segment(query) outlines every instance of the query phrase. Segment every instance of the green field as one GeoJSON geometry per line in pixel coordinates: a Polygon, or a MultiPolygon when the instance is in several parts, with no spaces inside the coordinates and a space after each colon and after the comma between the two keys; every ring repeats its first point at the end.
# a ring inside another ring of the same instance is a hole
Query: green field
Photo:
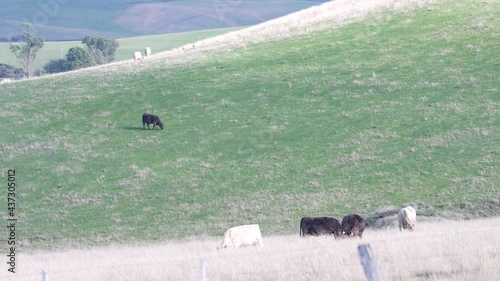
{"type": "MultiPolygon", "coordinates": [[[[20,243],[29,248],[56,247],[163,240],[206,235],[221,235],[229,226],[258,222],[265,233],[276,234],[298,233],[298,222],[302,216],[327,215],[339,218],[353,211],[369,217],[380,211],[412,204],[418,207],[419,215],[463,217],[491,216],[500,215],[500,180],[499,63],[498,40],[500,3],[460,0],[430,4],[403,12],[385,11],[356,22],[318,32],[250,45],[192,58],[180,53],[182,63],[172,64],[162,58],[139,64],[123,64],[46,78],[0,85],[1,164],[4,184],[7,169],[16,169],[20,243]],[[164,130],[143,130],[141,120],[142,112],[158,114],[166,126],[164,130]]],[[[7,217],[6,208],[0,208],[0,216],[7,217]]]]}
{"type": "MultiPolygon", "coordinates": [[[[189,32],[158,35],[154,35],[126,38],[118,39],[120,46],[116,53],[116,61],[131,59],[133,51],[140,51],[144,53],[145,47],[150,47],[154,53],[166,51],[177,47],[221,34],[240,29],[240,27],[236,28],[229,28],[209,30],[189,32]]],[[[39,52],[33,66],[32,70],[43,69],[43,66],[53,59],[65,58],[67,52],[71,47],[78,46],[83,47],[82,41],[63,41],[59,42],[45,42],[44,46],[39,52]]],[[[5,63],[13,65],[17,67],[22,67],[10,49],[10,43],[0,43],[0,63],[5,63]]]]}

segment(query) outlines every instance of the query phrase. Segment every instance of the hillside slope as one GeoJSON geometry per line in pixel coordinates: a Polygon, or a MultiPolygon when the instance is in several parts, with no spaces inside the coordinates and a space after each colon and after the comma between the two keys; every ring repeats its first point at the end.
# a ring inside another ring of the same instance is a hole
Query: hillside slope
{"type": "Polygon", "coordinates": [[[416,205],[419,215],[465,217],[499,215],[500,181],[499,140],[498,13],[500,4],[495,1],[406,1],[402,7],[399,1],[355,1],[339,0],[260,25],[166,52],[141,63],[123,62],[40,79],[1,85],[0,125],[2,129],[0,156],[3,176],[10,169],[16,169],[18,214],[23,226],[20,242],[26,247],[68,247],[76,243],[95,244],[161,240],[197,235],[220,235],[229,226],[258,222],[266,233],[296,233],[301,216],[328,215],[340,218],[352,211],[370,218],[379,213],[389,213],[406,204],[416,205]],[[142,112],[158,114],[166,126],[165,130],[143,130],[141,122],[142,112]]]}

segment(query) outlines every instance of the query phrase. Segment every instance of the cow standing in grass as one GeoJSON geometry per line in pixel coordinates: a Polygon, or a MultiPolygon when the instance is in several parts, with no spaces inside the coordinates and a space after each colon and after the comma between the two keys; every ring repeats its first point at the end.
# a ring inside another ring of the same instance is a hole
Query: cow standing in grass
{"type": "Polygon", "coordinates": [[[221,245],[218,249],[231,248],[235,249],[244,246],[262,246],[262,238],[259,225],[257,224],[253,224],[251,225],[243,225],[234,227],[229,229],[225,232],[223,241],[221,245]]]}
{"type": "Polygon", "coordinates": [[[397,217],[400,232],[403,229],[408,229],[411,231],[415,230],[416,220],[416,212],[414,208],[410,206],[403,208],[398,212],[397,217]]]}
{"type": "Polygon", "coordinates": [[[154,130],[157,124],[162,130],[164,129],[164,125],[163,124],[160,120],[158,116],[152,114],[144,113],[142,117],[143,127],[144,130],[145,128],[146,123],[149,130],[150,129],[149,125],[152,124],[153,124],[153,128],[154,130]]]}
{"type": "Polygon", "coordinates": [[[334,235],[335,238],[339,237],[341,225],[337,219],[330,217],[303,217],[300,222],[300,230],[299,234],[301,237],[310,235],[311,236],[330,235],[334,235]]]}
{"type": "Polygon", "coordinates": [[[141,52],[137,51],[134,51],[133,53],[133,57],[134,61],[140,60],[141,62],[142,60],[142,56],[141,52]]]}
{"type": "Polygon", "coordinates": [[[341,235],[343,236],[354,237],[359,236],[357,237],[361,238],[364,231],[365,225],[364,220],[360,215],[356,214],[350,214],[346,216],[342,219],[341,226],[341,235]]]}

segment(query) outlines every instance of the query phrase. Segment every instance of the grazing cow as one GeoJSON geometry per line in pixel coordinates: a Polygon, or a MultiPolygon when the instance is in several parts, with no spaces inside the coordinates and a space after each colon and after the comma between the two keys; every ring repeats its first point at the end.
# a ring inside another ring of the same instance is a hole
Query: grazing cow
{"type": "Polygon", "coordinates": [[[150,47],[146,47],[145,50],[145,56],[146,58],[150,56],[151,54],[151,48],[150,47]]]}
{"type": "Polygon", "coordinates": [[[326,235],[334,235],[336,239],[340,233],[340,228],[341,226],[338,220],[332,217],[303,217],[300,222],[300,232],[299,234],[301,237],[309,235],[313,236],[326,235]]]}
{"type": "Polygon", "coordinates": [[[133,53],[133,57],[134,61],[139,60],[143,61],[142,60],[142,56],[141,52],[135,51],[133,53]]]}
{"type": "Polygon", "coordinates": [[[362,235],[364,231],[365,226],[364,219],[360,216],[356,214],[350,214],[346,216],[342,219],[341,226],[341,233],[343,236],[346,235],[349,237],[354,237],[359,236],[359,238],[362,238],[362,235]]]}
{"type": "Polygon", "coordinates": [[[403,229],[408,229],[412,231],[415,230],[416,218],[416,212],[414,208],[410,206],[403,208],[399,211],[397,215],[397,219],[399,224],[399,228],[400,232],[403,229]]]}
{"type": "Polygon", "coordinates": [[[260,229],[258,224],[251,225],[243,225],[234,227],[229,229],[225,232],[223,241],[221,245],[218,249],[225,248],[233,248],[235,249],[241,246],[262,246],[262,239],[260,229]]]}
{"type": "Polygon", "coordinates": [[[162,130],[164,129],[164,125],[163,124],[160,120],[158,116],[152,114],[144,113],[142,117],[143,127],[144,130],[145,128],[146,123],[149,130],[150,129],[149,125],[152,124],[153,124],[153,128],[154,130],[157,124],[162,130]]]}

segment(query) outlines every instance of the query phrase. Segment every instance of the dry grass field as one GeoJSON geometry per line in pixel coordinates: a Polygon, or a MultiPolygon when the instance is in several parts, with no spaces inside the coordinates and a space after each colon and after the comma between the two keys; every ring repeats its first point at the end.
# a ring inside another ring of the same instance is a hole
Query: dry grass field
{"type": "Polygon", "coordinates": [[[263,228],[264,246],[225,250],[216,249],[222,239],[202,237],[156,244],[111,246],[91,249],[74,249],[65,251],[20,253],[18,272],[14,275],[4,272],[0,273],[0,280],[41,280],[41,270],[47,270],[50,281],[91,280],[97,281],[104,280],[201,280],[201,259],[204,259],[206,280],[366,280],[358,257],[357,248],[359,244],[370,244],[377,263],[385,280],[500,280],[500,218],[490,218],[465,221],[445,221],[441,220],[418,222],[416,232],[399,232],[394,221],[392,226],[382,230],[367,229],[362,240],[356,239],[335,240],[331,237],[321,237],[301,238],[297,235],[279,236],[266,236],[263,228]]]}

